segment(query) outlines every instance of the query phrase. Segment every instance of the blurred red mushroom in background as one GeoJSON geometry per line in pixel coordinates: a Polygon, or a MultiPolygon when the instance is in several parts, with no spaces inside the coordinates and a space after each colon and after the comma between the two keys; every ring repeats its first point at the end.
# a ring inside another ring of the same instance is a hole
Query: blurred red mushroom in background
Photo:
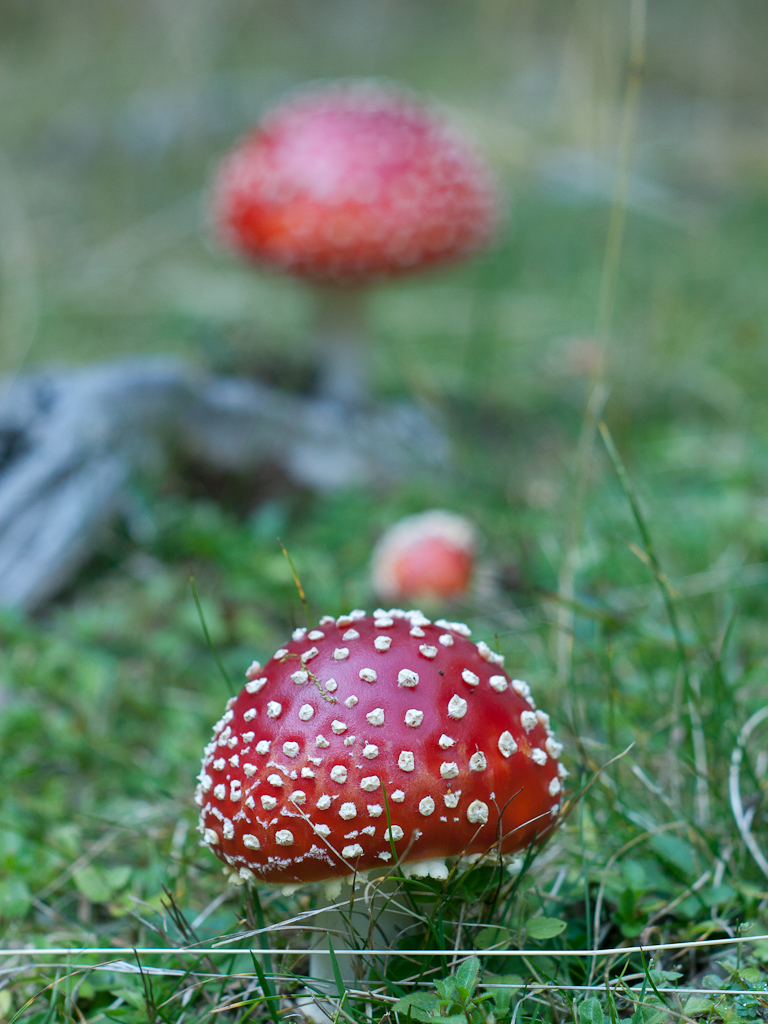
{"type": "Polygon", "coordinates": [[[401,601],[419,598],[449,600],[460,598],[467,592],[471,583],[478,541],[477,531],[472,523],[458,514],[440,510],[433,510],[403,518],[387,530],[378,541],[372,557],[372,583],[375,593],[388,600],[401,601]]]}
{"type": "Polygon", "coordinates": [[[398,87],[364,80],[308,88],[275,108],[221,163],[212,188],[211,211],[214,232],[226,246],[251,260],[281,272],[309,279],[317,285],[323,320],[320,393],[343,402],[359,402],[367,397],[361,301],[370,283],[460,260],[487,244],[497,220],[497,196],[490,171],[471,145],[434,109],[398,87]]]}

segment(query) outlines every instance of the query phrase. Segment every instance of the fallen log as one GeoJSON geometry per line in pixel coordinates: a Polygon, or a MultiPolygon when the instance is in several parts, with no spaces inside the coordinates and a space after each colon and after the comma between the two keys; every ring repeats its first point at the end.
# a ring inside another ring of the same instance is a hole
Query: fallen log
{"type": "Polygon", "coordinates": [[[175,455],[233,474],[248,474],[264,464],[277,466],[296,484],[318,490],[391,482],[417,472],[434,471],[445,465],[449,454],[445,436],[420,409],[405,403],[367,408],[353,407],[327,399],[285,393],[252,380],[209,375],[181,360],[154,356],[73,368],[51,367],[0,381],[0,604],[32,611],[58,593],[93,554],[107,530],[127,509],[129,482],[139,473],[159,477],[175,455]]]}

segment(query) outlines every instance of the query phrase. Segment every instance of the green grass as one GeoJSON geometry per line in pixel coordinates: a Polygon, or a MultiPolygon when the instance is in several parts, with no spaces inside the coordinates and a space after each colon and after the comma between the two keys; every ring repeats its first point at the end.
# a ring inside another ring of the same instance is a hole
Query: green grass
{"type": "MultiPolygon", "coordinates": [[[[756,277],[768,224],[761,200],[718,210],[703,233],[717,239],[717,259],[702,238],[630,218],[605,419],[637,495],[642,532],[604,446],[596,452],[577,577],[572,674],[558,681],[555,665],[558,573],[572,505],[571,462],[586,394],[590,307],[599,263],[599,211],[557,207],[534,191],[521,199],[514,229],[491,256],[444,282],[404,286],[376,301],[381,391],[397,396],[408,384],[438,405],[456,441],[456,464],[448,476],[374,494],[354,491],[322,497],[269,489],[267,480],[230,485],[215,498],[179,474],[163,491],[137,484],[132,535],[116,536],[63,600],[35,622],[5,614],[1,620],[0,905],[4,947],[168,947],[169,955],[141,956],[142,965],[194,971],[194,977],[75,970],[110,958],[11,959],[0,1006],[24,1020],[146,1020],[176,1020],[201,1021],[215,1008],[225,1022],[266,1015],[300,984],[307,958],[279,951],[303,946],[302,932],[272,932],[274,953],[263,984],[277,984],[275,999],[266,998],[247,954],[192,960],[171,951],[191,940],[177,922],[203,916],[193,935],[206,946],[215,938],[313,907],[319,893],[261,890],[261,911],[245,889],[227,889],[218,863],[198,845],[191,791],[200,751],[228,693],[202,635],[188,582],[194,573],[210,633],[233,679],[253,658],[268,655],[304,615],[276,536],[286,542],[316,615],[371,603],[367,559],[381,528],[411,510],[443,505],[473,516],[486,539],[481,586],[460,610],[478,638],[497,636],[512,671],[529,680],[564,740],[573,793],[595,780],[560,831],[525,869],[463,868],[442,893],[436,883],[403,882],[416,914],[406,947],[477,952],[477,987],[434,989],[432,981],[457,969],[452,957],[395,958],[378,966],[374,1016],[418,990],[414,1019],[508,1020],[523,989],[517,1018],[570,1019],[574,1000],[583,1021],[611,1008],[592,993],[555,987],[616,980],[614,1013],[646,1022],[683,1016],[748,1021],[762,1014],[763,995],[667,994],[667,988],[762,990],[768,943],[659,953],[648,975],[638,954],[569,959],[568,949],[679,942],[768,932],[768,886],[739,835],[728,798],[728,770],[740,728],[765,703],[768,515],[762,393],[768,380],[763,333],[765,292],[748,293],[742,277],[756,277]],[[676,634],[646,550],[650,535],[674,613],[676,634]],[[545,956],[496,958],[487,947],[539,950],[545,956]],[[397,371],[407,350],[409,382],[397,371]],[[441,298],[455,303],[449,324],[441,298]],[[565,259],[578,241],[583,258],[565,259]]],[[[758,843],[764,842],[765,743],[759,726],[747,750],[740,781],[758,843]]],[[[342,1011],[361,1021],[366,1000],[347,997],[342,1011]]]]}
{"type": "MultiPolygon", "coordinates": [[[[741,728],[768,702],[768,196],[749,174],[728,178],[678,152],[651,165],[699,204],[677,224],[629,210],[607,361],[605,423],[587,479],[574,480],[574,458],[587,398],[608,214],[606,203],[561,202],[535,170],[541,151],[584,138],[585,96],[520,142],[500,111],[485,104],[524,63],[514,27],[536,28],[535,14],[487,2],[471,17],[459,5],[422,3],[402,41],[386,36],[377,54],[337,50],[329,32],[301,45],[282,5],[263,4],[264,23],[222,3],[220,52],[203,4],[159,30],[118,4],[55,7],[42,2],[5,9],[0,119],[9,162],[0,199],[3,366],[13,368],[51,357],[85,359],[139,351],[176,351],[216,368],[296,378],[311,357],[312,304],[300,287],[248,272],[211,249],[200,223],[200,193],[212,162],[260,104],[295,79],[363,71],[392,74],[466,100],[468,117],[507,161],[510,216],[495,249],[468,267],[380,290],[371,300],[372,364],[380,395],[428,402],[453,436],[455,459],[450,472],[383,491],[308,495],[272,478],[220,481],[180,465],[162,485],[136,481],[132,516],[61,599],[34,620],[0,614],[0,948],[80,948],[80,955],[16,955],[0,961],[0,1022],[283,1020],[289,996],[306,985],[308,932],[280,925],[319,904],[321,893],[227,888],[219,862],[199,846],[192,792],[200,755],[228,693],[201,631],[189,581],[194,576],[209,631],[230,677],[277,648],[304,614],[277,536],[288,546],[315,615],[377,604],[367,579],[371,548],[383,529],[405,513],[448,507],[476,520],[485,542],[477,590],[450,616],[467,618],[477,639],[497,637],[511,671],[529,681],[565,743],[572,798],[590,786],[544,849],[513,865],[458,866],[447,883],[392,881],[412,920],[403,948],[444,951],[368,961],[372,995],[346,993],[337,1020],[508,1024],[700,1021],[736,1024],[766,1018],[768,941],[737,941],[768,932],[768,884],[738,829],[727,784],[741,728]],[[130,113],[213,83],[223,90],[211,130],[194,128],[153,150],[130,149],[130,113]],[[587,492],[575,587],[572,665],[557,672],[558,585],[579,482],[587,492]],[[231,939],[235,952],[190,956],[177,950],[268,926],[271,953],[243,953],[267,934],[231,939]],[[677,944],[683,947],[580,958],[569,951],[677,944]],[[499,25],[512,41],[482,60],[499,25]]],[[[766,849],[767,742],[759,724],[745,749],[740,775],[741,799],[759,848],[766,849]]],[[[621,52],[621,26],[595,35],[596,2],[570,28],[588,55],[621,52]]],[[[648,62],[657,85],[685,79],[690,53],[664,65],[663,20],[653,15],[648,62]]],[[[641,156],[657,136],[640,113],[641,156]]],[[[292,5],[290,13],[317,27],[309,6],[292,5]]],[[[729,169],[750,165],[733,147],[729,169]]]]}

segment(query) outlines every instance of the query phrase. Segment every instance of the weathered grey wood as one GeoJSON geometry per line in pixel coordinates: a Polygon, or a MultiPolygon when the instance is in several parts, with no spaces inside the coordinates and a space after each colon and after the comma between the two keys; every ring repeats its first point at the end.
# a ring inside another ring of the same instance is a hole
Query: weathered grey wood
{"type": "Polygon", "coordinates": [[[138,472],[159,475],[175,452],[233,473],[248,473],[264,463],[278,466],[297,483],[317,490],[390,481],[411,473],[438,469],[447,462],[447,440],[422,411],[406,404],[367,409],[353,408],[325,399],[286,394],[253,381],[208,375],[182,361],[168,358],[147,358],[112,362],[83,368],[50,368],[0,382],[0,604],[34,609],[58,592],[91,555],[111,523],[125,511],[128,481],[138,472]]]}

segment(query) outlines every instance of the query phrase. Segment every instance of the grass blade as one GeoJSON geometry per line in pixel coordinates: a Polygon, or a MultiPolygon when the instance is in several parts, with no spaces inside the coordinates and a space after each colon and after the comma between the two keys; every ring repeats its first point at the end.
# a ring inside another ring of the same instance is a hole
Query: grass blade
{"type": "Polygon", "coordinates": [[[675,641],[685,684],[686,696],[690,698],[691,694],[688,659],[676,609],[669,582],[660,565],[651,534],[641,509],[639,499],[631,480],[608,427],[604,420],[599,419],[598,428],[622,489],[629,504],[643,543],[647,563],[660,590],[675,641]]]}
{"type": "Polygon", "coordinates": [[[274,1024],[280,1024],[280,1020],[275,1003],[278,998],[272,981],[268,979],[261,965],[256,958],[255,954],[251,953],[254,969],[259,980],[259,983],[265,995],[264,1001],[267,1005],[271,1017],[274,1024]]]}
{"type": "Polygon", "coordinates": [[[345,987],[339,967],[338,962],[332,943],[330,935],[328,937],[329,954],[330,954],[332,968],[340,999],[343,1000],[345,996],[345,987]]]}
{"type": "Polygon", "coordinates": [[[210,635],[199,598],[194,577],[190,575],[190,584],[194,601],[203,633],[208,646],[213,656],[218,669],[231,695],[235,695],[235,690],[232,682],[228,675],[210,635]]]}
{"type": "Polygon", "coordinates": [[[278,538],[278,543],[287,561],[295,583],[305,614],[309,628],[313,625],[308,601],[299,576],[292,559],[287,549],[280,538],[278,538]]]}

